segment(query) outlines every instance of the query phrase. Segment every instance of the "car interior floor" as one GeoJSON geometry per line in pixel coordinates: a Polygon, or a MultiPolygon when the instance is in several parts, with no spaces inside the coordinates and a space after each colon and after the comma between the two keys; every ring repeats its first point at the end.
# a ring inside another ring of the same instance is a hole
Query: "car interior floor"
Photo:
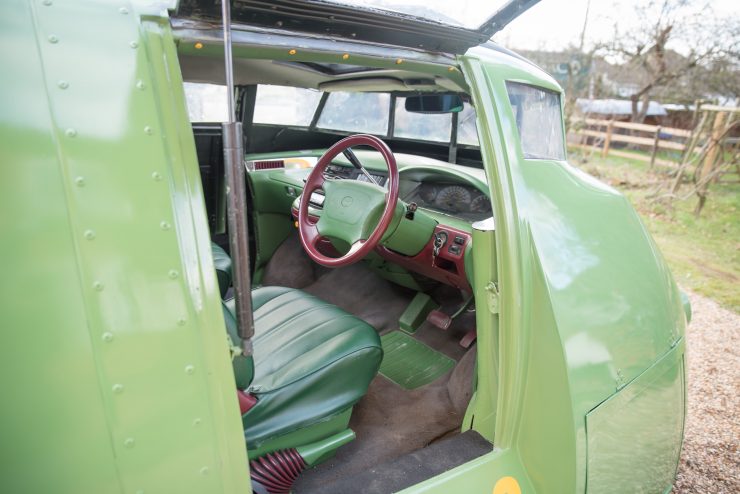
{"type": "MultiPolygon", "coordinates": [[[[339,449],[335,457],[302,474],[295,485],[296,492],[310,492],[344,477],[357,473],[425,447],[439,440],[459,433],[470,396],[475,365],[475,345],[465,350],[458,341],[475,326],[475,312],[469,309],[456,318],[447,330],[442,330],[425,321],[413,335],[413,339],[432,349],[441,359],[450,362],[449,369],[431,382],[414,389],[406,389],[380,374],[372,381],[366,396],[355,405],[349,427],[357,434],[354,441],[339,449]]],[[[363,263],[336,269],[323,268],[312,262],[303,251],[297,236],[293,235],[280,246],[265,268],[262,284],[300,288],[361,318],[376,328],[381,337],[399,331],[399,318],[414,296],[414,291],[386,281],[363,263]]],[[[438,286],[428,292],[448,315],[464,303],[459,291],[451,287],[438,286]]]]}

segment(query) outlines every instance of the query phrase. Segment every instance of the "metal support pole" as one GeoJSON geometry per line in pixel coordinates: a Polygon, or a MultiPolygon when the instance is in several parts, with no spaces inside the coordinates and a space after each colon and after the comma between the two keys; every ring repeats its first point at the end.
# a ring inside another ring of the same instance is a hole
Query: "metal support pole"
{"type": "Polygon", "coordinates": [[[222,0],[222,6],[225,64],[229,119],[227,123],[222,124],[225,166],[227,183],[227,209],[228,229],[233,270],[233,279],[236,307],[237,330],[242,343],[242,350],[245,357],[253,354],[252,339],[254,332],[251,297],[251,287],[248,244],[246,192],[242,124],[236,121],[234,98],[233,67],[230,25],[230,0],[222,0]]]}

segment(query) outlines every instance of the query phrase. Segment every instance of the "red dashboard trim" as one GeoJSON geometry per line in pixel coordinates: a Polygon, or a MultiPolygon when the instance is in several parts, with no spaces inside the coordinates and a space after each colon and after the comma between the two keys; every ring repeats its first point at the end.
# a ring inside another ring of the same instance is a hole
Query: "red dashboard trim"
{"type": "MultiPolygon", "coordinates": [[[[472,294],[472,289],[466,275],[464,261],[466,249],[471,240],[471,235],[464,231],[444,225],[437,225],[434,231],[435,235],[443,230],[448,236],[448,240],[437,257],[433,260],[434,234],[420,252],[414,256],[406,256],[388,249],[380,244],[374,251],[384,258],[395,263],[408,270],[416,272],[435,280],[468,292],[472,294]],[[462,237],[464,242],[460,245],[460,254],[450,253],[449,247],[454,244],[455,237],[462,237]]],[[[326,255],[339,255],[330,242],[326,241],[322,246],[326,255]]],[[[295,208],[291,208],[292,216],[297,219],[298,212],[295,208]]],[[[318,221],[317,217],[309,214],[309,221],[318,221]]]]}
{"type": "Polygon", "coordinates": [[[434,234],[429,240],[421,252],[414,256],[406,256],[390,250],[383,246],[378,246],[375,251],[384,258],[397,264],[404,268],[418,273],[438,281],[455,287],[468,292],[473,292],[466,275],[464,261],[466,249],[472,238],[469,233],[444,225],[437,225],[434,231],[435,235],[443,231],[447,233],[448,239],[436,258],[433,255],[434,245],[434,234]],[[459,245],[459,253],[455,254],[448,249],[453,245],[459,245]],[[458,244],[454,243],[455,237],[462,237],[464,243],[458,244]]]}

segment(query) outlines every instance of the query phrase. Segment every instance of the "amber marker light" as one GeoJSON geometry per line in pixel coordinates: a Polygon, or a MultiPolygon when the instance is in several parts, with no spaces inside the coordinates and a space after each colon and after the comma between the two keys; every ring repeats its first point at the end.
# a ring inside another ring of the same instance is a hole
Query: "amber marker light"
{"type": "Polygon", "coordinates": [[[203,44],[200,42],[196,42],[194,46],[195,48],[195,49],[199,50],[203,48],[203,44]]]}

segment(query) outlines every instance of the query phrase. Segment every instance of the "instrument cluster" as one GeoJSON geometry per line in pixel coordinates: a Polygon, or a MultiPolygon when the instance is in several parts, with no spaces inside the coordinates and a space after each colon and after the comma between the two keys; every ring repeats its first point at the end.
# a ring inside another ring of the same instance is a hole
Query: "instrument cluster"
{"type": "Polygon", "coordinates": [[[415,202],[420,207],[455,216],[470,221],[477,221],[485,219],[491,216],[492,210],[490,199],[476,188],[466,184],[456,183],[421,182],[408,196],[403,198],[405,202],[415,202]]]}

